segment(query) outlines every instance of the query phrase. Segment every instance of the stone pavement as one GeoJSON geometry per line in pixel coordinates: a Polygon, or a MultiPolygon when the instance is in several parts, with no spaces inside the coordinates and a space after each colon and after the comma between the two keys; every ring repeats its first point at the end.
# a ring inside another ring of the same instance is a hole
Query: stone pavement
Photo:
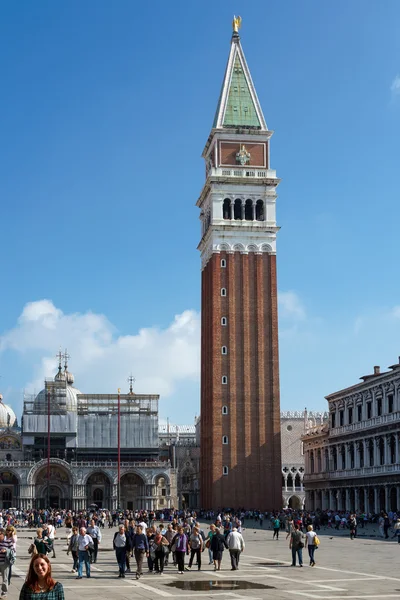
{"type": "MultiPolygon", "coordinates": [[[[317,565],[311,569],[308,565],[308,555],[304,553],[304,568],[290,568],[291,555],[285,533],[281,532],[279,541],[272,541],[272,531],[251,527],[244,529],[246,548],[241,557],[239,571],[231,572],[230,567],[229,553],[225,551],[221,571],[214,572],[213,567],[208,565],[208,550],[202,554],[202,571],[193,570],[178,576],[175,566],[168,566],[163,577],[146,573],[138,582],[130,573],[122,580],[117,578],[118,571],[112,546],[112,539],[115,529],[105,529],[97,564],[92,566],[92,579],[76,580],[72,570],[72,558],[66,555],[66,546],[63,539],[65,529],[59,529],[55,546],[57,558],[51,559],[54,577],[63,583],[67,599],[78,598],[85,600],[118,600],[197,598],[215,598],[219,596],[222,600],[261,599],[311,599],[322,600],[370,598],[400,598],[400,575],[398,571],[400,547],[396,540],[385,541],[376,537],[376,529],[369,525],[365,536],[352,541],[348,538],[348,531],[325,530],[320,532],[321,544],[316,554],[317,565]]],[[[18,534],[18,557],[13,569],[14,574],[8,596],[10,600],[17,600],[30,560],[27,549],[31,541],[32,531],[20,530],[18,534]]]]}

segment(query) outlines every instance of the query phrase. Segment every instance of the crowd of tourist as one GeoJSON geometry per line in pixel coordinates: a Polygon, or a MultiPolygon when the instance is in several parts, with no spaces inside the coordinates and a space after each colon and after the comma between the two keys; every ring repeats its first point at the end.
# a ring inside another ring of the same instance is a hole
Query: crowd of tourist
{"type": "Polygon", "coordinates": [[[6,598],[17,551],[17,526],[36,528],[36,533],[28,551],[32,556],[26,580],[21,590],[20,600],[24,600],[38,593],[43,593],[46,600],[64,600],[63,586],[52,578],[49,555],[55,558],[55,538],[59,527],[66,527],[67,554],[72,558],[71,571],[82,580],[84,567],[86,577],[91,578],[91,564],[96,563],[105,527],[116,528],[112,542],[118,568],[118,578],[124,578],[131,573],[138,579],[145,573],[163,575],[165,567],[175,568],[179,576],[194,568],[200,571],[206,555],[208,565],[213,567],[215,571],[220,570],[225,550],[229,554],[231,570],[239,570],[240,556],[245,548],[243,526],[272,529],[272,540],[280,540],[279,534],[288,542],[292,560],[291,565],[303,567],[303,549],[307,549],[311,568],[316,564],[316,553],[320,544],[318,533],[324,530],[345,530],[352,540],[356,537],[359,528],[367,529],[373,525],[381,537],[387,539],[396,537],[400,544],[400,513],[392,511],[375,514],[360,512],[322,510],[312,511],[286,509],[273,512],[249,511],[243,510],[197,511],[168,509],[163,511],[111,511],[93,506],[85,511],[57,510],[38,510],[20,511],[13,509],[0,511],[0,556],[1,598],[6,598]],[[210,521],[207,525],[199,524],[210,521]]]}

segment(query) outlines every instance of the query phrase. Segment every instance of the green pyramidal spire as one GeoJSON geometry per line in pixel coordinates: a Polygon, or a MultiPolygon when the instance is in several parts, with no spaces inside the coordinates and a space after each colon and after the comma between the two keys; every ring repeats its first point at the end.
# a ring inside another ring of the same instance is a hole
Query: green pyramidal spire
{"type": "Polygon", "coordinates": [[[263,130],[268,130],[258,99],[244,55],[240,42],[239,34],[234,33],[232,39],[230,53],[221,92],[213,125],[213,128],[233,128],[237,127],[252,128],[263,130]]]}

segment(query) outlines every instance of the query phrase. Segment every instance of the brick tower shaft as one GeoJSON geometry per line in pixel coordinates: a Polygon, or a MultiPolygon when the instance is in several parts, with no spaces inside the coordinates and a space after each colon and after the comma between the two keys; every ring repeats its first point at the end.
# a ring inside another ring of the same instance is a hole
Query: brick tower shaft
{"type": "Polygon", "coordinates": [[[231,508],[275,509],[281,507],[281,460],[276,255],[276,234],[278,230],[275,216],[276,190],[279,180],[269,165],[269,146],[272,133],[267,127],[241,46],[238,34],[234,32],[226,71],[212,131],[203,153],[206,163],[206,181],[197,204],[201,210],[202,236],[199,246],[202,263],[201,417],[201,504],[204,509],[231,508]]]}

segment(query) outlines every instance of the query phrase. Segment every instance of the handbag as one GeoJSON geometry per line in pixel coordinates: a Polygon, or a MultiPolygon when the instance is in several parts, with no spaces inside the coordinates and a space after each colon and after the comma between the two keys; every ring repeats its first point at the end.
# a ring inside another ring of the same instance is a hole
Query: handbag
{"type": "Polygon", "coordinates": [[[315,535],[314,540],[314,545],[318,547],[320,545],[320,541],[317,535],[315,535]]]}
{"type": "Polygon", "coordinates": [[[298,545],[299,548],[304,548],[304,544],[301,540],[298,545]]]}

